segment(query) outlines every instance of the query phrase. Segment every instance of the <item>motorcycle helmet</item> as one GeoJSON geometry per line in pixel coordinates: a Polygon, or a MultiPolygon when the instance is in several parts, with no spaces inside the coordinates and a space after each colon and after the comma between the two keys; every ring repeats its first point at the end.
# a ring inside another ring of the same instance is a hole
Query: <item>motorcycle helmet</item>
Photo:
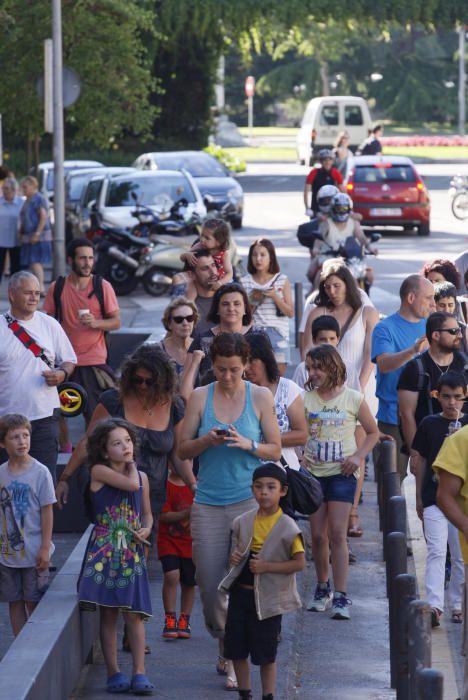
{"type": "Polygon", "coordinates": [[[342,222],[347,221],[350,215],[353,206],[352,201],[348,195],[344,193],[340,192],[334,195],[331,202],[330,213],[331,218],[335,221],[342,222]]]}
{"type": "Polygon", "coordinates": [[[332,200],[333,196],[339,193],[338,188],[334,185],[324,185],[318,190],[317,197],[317,205],[320,212],[324,214],[329,214],[332,200]]]}
{"type": "Polygon", "coordinates": [[[318,154],[319,160],[331,159],[335,160],[335,155],[331,149],[330,149],[325,148],[320,150],[318,154]]]}

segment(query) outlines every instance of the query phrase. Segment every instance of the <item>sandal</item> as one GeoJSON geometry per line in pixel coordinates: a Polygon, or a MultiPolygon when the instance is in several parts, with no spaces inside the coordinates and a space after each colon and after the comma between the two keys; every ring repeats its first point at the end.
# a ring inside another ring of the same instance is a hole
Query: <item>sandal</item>
{"type": "Polygon", "coordinates": [[[128,692],[131,686],[130,682],[127,676],[121,672],[117,672],[111,676],[107,680],[106,687],[106,691],[113,694],[122,693],[128,692]]]}
{"type": "Polygon", "coordinates": [[[216,665],[216,670],[218,674],[219,675],[226,676],[227,674],[227,666],[228,662],[226,658],[221,655],[218,655],[216,665]]]}
{"type": "Polygon", "coordinates": [[[232,676],[227,675],[226,680],[225,686],[225,690],[230,691],[234,691],[238,690],[238,682],[236,678],[232,676]]]}
{"type": "Polygon", "coordinates": [[[363,530],[359,526],[359,516],[356,514],[350,514],[348,528],[347,533],[348,537],[355,537],[355,538],[363,536],[363,530]]]}
{"type": "Polygon", "coordinates": [[[461,624],[463,621],[462,611],[458,610],[453,610],[451,614],[451,620],[452,622],[457,624],[461,624]]]}
{"type": "Polygon", "coordinates": [[[439,609],[435,608],[431,608],[431,627],[434,628],[440,626],[440,620],[442,613],[439,609]]]}
{"type": "Polygon", "coordinates": [[[155,688],[154,686],[144,674],[135,674],[132,678],[130,689],[133,694],[138,695],[152,695],[155,688]]]}

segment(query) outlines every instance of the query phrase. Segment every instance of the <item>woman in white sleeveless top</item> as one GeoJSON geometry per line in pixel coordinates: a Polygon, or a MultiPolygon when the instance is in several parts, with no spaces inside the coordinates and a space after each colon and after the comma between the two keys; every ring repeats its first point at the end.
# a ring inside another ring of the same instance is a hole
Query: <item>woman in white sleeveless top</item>
{"type": "MultiPolygon", "coordinates": [[[[374,307],[363,302],[354,277],[342,261],[337,260],[336,263],[329,262],[320,278],[319,293],[316,300],[317,307],[312,310],[307,321],[304,338],[311,340],[306,341],[305,354],[312,345],[311,329],[314,319],[325,314],[335,317],[340,326],[340,341],[337,348],[346,366],[347,372],[347,386],[363,393],[374,417],[378,407],[378,401],[375,394],[376,388],[375,367],[371,361],[371,340],[373,330],[379,319],[378,313],[374,307]]],[[[356,491],[356,496],[351,512],[348,532],[349,536],[362,536],[362,531],[359,526],[357,508],[362,489],[364,471],[362,467],[356,491]]],[[[362,429],[359,425],[355,433],[358,446],[364,438],[362,429]]]]}

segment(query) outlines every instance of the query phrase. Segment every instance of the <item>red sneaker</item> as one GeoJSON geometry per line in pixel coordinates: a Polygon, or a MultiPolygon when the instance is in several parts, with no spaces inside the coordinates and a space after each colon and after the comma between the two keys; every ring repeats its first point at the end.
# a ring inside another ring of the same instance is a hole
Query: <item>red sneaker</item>
{"type": "Polygon", "coordinates": [[[191,634],[190,617],[187,613],[181,613],[178,620],[177,625],[177,636],[180,638],[187,639],[191,638],[191,634]]]}
{"type": "Polygon", "coordinates": [[[178,638],[178,627],[176,617],[174,613],[165,613],[165,623],[162,635],[164,638],[173,639],[178,638]]]}

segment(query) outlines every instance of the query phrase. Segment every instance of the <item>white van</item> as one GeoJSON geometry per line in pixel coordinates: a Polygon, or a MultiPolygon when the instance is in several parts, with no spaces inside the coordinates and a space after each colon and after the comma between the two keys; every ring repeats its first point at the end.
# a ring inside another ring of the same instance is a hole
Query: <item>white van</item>
{"type": "Polygon", "coordinates": [[[354,151],[368,135],[369,130],[373,127],[367,102],[363,98],[354,96],[330,96],[328,97],[316,97],[308,102],[297,138],[296,146],[298,159],[301,164],[312,164],[319,150],[326,147],[331,148],[340,132],[347,131],[350,136],[350,148],[354,151]]]}

